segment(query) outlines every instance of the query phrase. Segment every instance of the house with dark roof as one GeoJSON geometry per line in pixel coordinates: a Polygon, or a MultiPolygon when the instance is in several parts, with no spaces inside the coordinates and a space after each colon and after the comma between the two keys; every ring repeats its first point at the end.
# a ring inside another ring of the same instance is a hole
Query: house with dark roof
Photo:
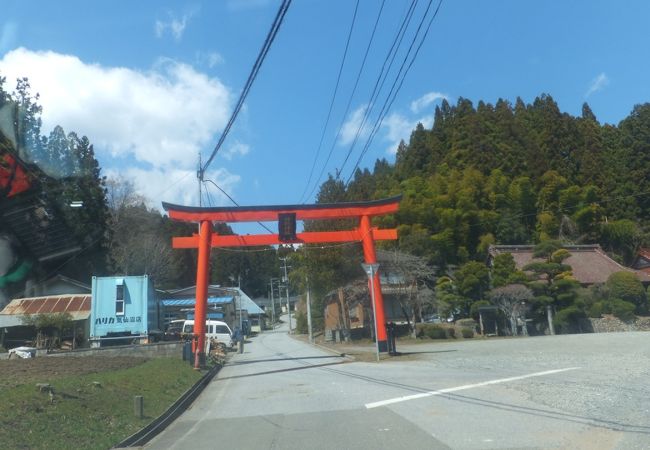
{"type": "Polygon", "coordinates": [[[26,283],[25,293],[25,297],[36,297],[71,294],[91,294],[91,286],[60,274],[57,274],[50,278],[37,283],[26,283]]]}
{"type": "MultiPolygon", "coordinates": [[[[563,262],[571,266],[573,275],[582,286],[605,283],[611,274],[622,271],[635,273],[644,286],[650,284],[650,271],[648,273],[623,266],[608,256],[599,245],[567,245],[562,247],[570,252],[570,256],[563,262]]],[[[488,252],[488,263],[491,264],[492,258],[499,254],[508,253],[512,254],[517,269],[522,270],[529,263],[544,260],[540,258],[533,258],[534,245],[490,245],[488,252]]]]}

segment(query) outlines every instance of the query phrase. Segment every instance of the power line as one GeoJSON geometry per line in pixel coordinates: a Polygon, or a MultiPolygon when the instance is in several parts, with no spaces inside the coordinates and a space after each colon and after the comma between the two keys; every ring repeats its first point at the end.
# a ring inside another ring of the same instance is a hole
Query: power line
{"type": "MultiPolygon", "coordinates": [[[[403,85],[405,79],[417,57],[422,46],[430,30],[432,24],[439,12],[443,0],[439,0],[438,4],[433,14],[428,23],[424,33],[408,65],[405,70],[399,83],[394,91],[391,99],[390,96],[393,91],[394,83],[383,107],[379,117],[375,124],[371,133],[346,183],[347,185],[354,175],[354,172],[358,167],[369,148],[376,134],[377,133],[403,85]]],[[[422,21],[420,24],[407,54],[400,69],[400,73],[402,68],[406,62],[408,57],[420,31],[421,26],[431,5],[432,0],[430,1],[422,21]]]]}
{"type": "MultiPolygon", "coordinates": [[[[205,192],[206,198],[207,201],[209,206],[211,207],[214,205],[212,199],[211,195],[209,191],[206,186],[205,192]]],[[[204,181],[203,183],[205,184],[206,182],[204,181]]]]}
{"type": "MultiPolygon", "coordinates": [[[[368,55],[374,39],[375,35],[382,13],[385,4],[385,0],[382,1],[368,44],[366,48],[365,53],[358,72],[356,78],[353,88],[348,100],[345,111],[341,119],[337,132],[330,148],[326,159],[318,176],[317,181],[307,197],[311,196],[318,185],[318,181],[321,179],[333,152],[348,114],[350,107],[358,86],[368,55]]],[[[311,179],[311,173],[307,186],[307,190],[309,187],[309,182],[311,179]]]]}
{"type": "Polygon", "coordinates": [[[243,105],[246,98],[270,48],[278,32],[292,0],[284,0],[279,8],[271,28],[269,31],[246,82],[231,116],[212,153],[204,165],[200,169],[198,175],[202,181],[203,175],[223,144],[243,105]]]}
{"type": "MultiPolygon", "coordinates": [[[[207,179],[203,181],[206,183],[208,182],[213,185],[231,201],[234,205],[238,207],[241,206],[238,202],[236,202],[232,196],[231,196],[224,190],[214,182],[211,180],[207,179]]],[[[266,230],[271,233],[275,233],[274,232],[261,222],[257,221],[258,224],[266,230]]]]}
{"type": "Polygon", "coordinates": [[[344,160],[341,166],[341,170],[343,169],[361,135],[362,131],[374,108],[377,99],[387,79],[404,37],[412,19],[418,0],[413,0],[405,16],[382,65],[380,72],[376,80],[364,115],[344,160]],[[387,62],[389,67],[386,67],[387,62]]]}
{"type": "MultiPolygon", "coordinates": [[[[387,80],[391,69],[395,61],[405,35],[408,28],[413,17],[414,12],[417,5],[417,0],[414,0],[407,14],[387,56],[379,76],[376,81],[369,104],[370,106],[364,115],[363,120],[358,128],[353,141],[341,166],[341,170],[343,170],[357,143],[367,122],[370,118],[372,112],[377,103],[377,100],[387,80]],[[384,69],[389,57],[390,62],[384,74],[384,69]]],[[[399,75],[399,71],[398,73],[396,80],[399,75]]]]}
{"type": "Polygon", "coordinates": [[[329,124],[333,107],[338,91],[342,72],[347,55],[351,38],[355,24],[359,4],[359,0],[357,0],[347,38],[343,55],[341,61],[333,94],[330,103],[328,112],[321,136],[308,178],[305,189],[302,194],[300,201],[304,199],[306,193],[309,188],[313,174],[320,152],[327,128],[329,124]]]}
{"type": "MultiPolygon", "coordinates": [[[[360,124],[356,132],[352,142],[341,167],[342,169],[350,156],[373,109],[377,98],[386,80],[394,61],[402,41],[412,19],[418,0],[412,0],[410,5],[399,27],[388,52],[385,57],[380,71],[375,82],[369,101],[360,124]]],[[[319,180],[322,178],[322,171],[319,180]]],[[[314,191],[318,185],[317,182],[314,191]]]]}

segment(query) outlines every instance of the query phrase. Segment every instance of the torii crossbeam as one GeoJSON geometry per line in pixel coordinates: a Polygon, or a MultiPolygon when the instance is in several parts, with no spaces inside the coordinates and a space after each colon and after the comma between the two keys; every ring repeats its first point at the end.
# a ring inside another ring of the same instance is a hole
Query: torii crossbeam
{"type": "MultiPolygon", "coordinates": [[[[205,357],[205,323],[207,304],[207,291],[209,282],[210,254],[211,247],[233,247],[290,244],[335,243],[358,241],[362,243],[365,261],[368,265],[376,263],[375,240],[397,240],[397,229],[378,229],[371,226],[371,217],[392,214],[398,211],[401,196],[386,199],[373,201],[326,204],[225,207],[191,207],[171,204],[164,202],[161,204],[172,220],[199,223],[199,233],[189,237],[173,237],[173,249],[198,248],[198,256],[194,332],[198,339],[194,342],[195,368],[199,368],[205,357]],[[287,223],[286,218],[293,222],[294,232],[287,235],[286,230],[277,234],[249,235],[217,235],[212,228],[212,222],[236,222],[279,221],[280,227],[287,223]],[[329,220],[357,218],[360,223],[354,230],[295,233],[295,220],[329,220]]],[[[376,335],[380,353],[388,350],[384,310],[379,274],[375,272],[374,283],[369,283],[369,290],[374,286],[375,309],[377,326],[376,335]]]]}

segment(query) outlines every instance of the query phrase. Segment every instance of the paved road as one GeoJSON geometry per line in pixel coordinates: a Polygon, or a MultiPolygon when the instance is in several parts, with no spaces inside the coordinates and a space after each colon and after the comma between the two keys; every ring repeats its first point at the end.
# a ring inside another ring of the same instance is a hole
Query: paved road
{"type": "Polygon", "coordinates": [[[565,336],[405,346],[399,349],[412,354],[378,363],[351,362],[289,337],[285,328],[261,334],[246,345],[245,354],[235,355],[189,410],[146,447],[153,449],[299,449],[379,449],[388,448],[465,449],[504,448],[650,449],[650,333],[632,333],[565,336]]]}

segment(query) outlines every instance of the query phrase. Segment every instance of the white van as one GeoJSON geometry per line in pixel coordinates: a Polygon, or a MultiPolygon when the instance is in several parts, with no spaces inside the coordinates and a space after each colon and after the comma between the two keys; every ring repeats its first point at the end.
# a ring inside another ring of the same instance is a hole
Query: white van
{"type": "MultiPolygon", "coordinates": [[[[206,320],[206,339],[208,343],[210,339],[215,339],[227,347],[232,347],[232,332],[228,325],[224,322],[215,320],[206,320]]],[[[188,335],[192,334],[194,330],[194,320],[185,320],[183,327],[183,334],[188,335]]]]}

